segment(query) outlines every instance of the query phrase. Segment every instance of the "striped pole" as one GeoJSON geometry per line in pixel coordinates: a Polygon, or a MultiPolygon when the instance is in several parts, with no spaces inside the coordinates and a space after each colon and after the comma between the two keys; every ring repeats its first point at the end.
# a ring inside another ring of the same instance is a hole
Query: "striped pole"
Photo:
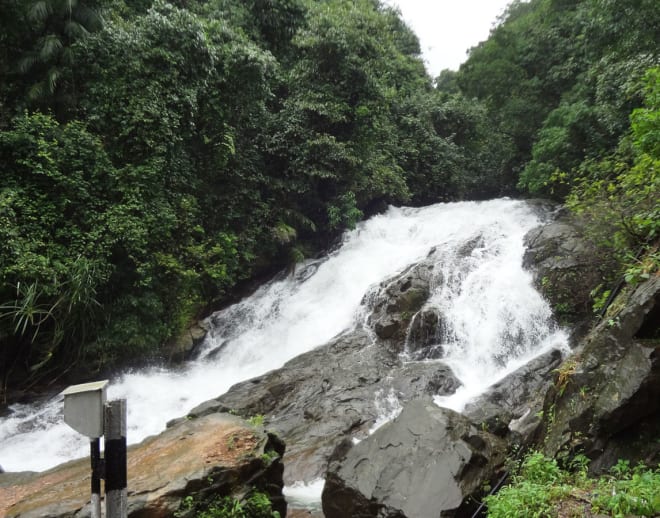
{"type": "Polygon", "coordinates": [[[100,438],[90,438],[91,478],[91,518],[101,518],[101,485],[102,471],[100,449],[100,438]]]}
{"type": "Polygon", "coordinates": [[[126,399],[110,401],[105,407],[105,484],[106,518],[127,518],[127,460],[126,437],[126,399]]]}

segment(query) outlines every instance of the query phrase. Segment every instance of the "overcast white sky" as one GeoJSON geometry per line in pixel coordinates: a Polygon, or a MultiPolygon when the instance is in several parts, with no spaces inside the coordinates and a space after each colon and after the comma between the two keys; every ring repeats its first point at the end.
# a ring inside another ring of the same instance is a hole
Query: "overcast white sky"
{"type": "Polygon", "coordinates": [[[427,68],[432,77],[436,77],[442,69],[448,68],[456,70],[467,57],[467,50],[487,38],[490,30],[497,18],[504,10],[511,0],[385,0],[390,6],[398,6],[406,23],[414,30],[419,39],[427,68]]]}

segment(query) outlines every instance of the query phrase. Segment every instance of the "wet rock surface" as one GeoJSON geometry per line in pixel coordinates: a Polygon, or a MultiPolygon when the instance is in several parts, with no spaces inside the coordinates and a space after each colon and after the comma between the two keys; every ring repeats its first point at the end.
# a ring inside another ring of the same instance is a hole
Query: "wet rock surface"
{"type": "Polygon", "coordinates": [[[393,421],[385,425],[368,438],[356,445],[343,444],[339,447],[329,467],[323,494],[323,508],[326,518],[364,517],[415,518],[436,518],[440,516],[454,516],[466,497],[492,476],[504,460],[505,442],[493,435],[479,430],[466,418],[450,410],[439,408],[430,401],[418,400],[406,404],[401,414],[393,421]]]}
{"type": "MultiPolygon", "coordinates": [[[[282,494],[283,481],[281,456],[284,452],[284,445],[278,438],[252,426],[237,417],[224,414],[215,414],[198,419],[186,420],[158,435],[146,439],[128,450],[128,517],[171,517],[178,509],[185,495],[194,495],[198,498],[210,495],[242,497],[254,488],[269,495],[276,509],[284,516],[287,507],[282,494]]],[[[5,473],[0,476],[0,516],[28,518],[47,517],[90,517],[90,476],[89,457],[64,464],[43,473],[5,473]]]]}
{"type": "Polygon", "coordinates": [[[282,367],[264,375],[233,386],[227,393],[192,410],[190,415],[197,416],[220,411],[230,411],[246,417],[263,414],[267,426],[284,439],[287,445],[285,460],[285,479],[287,483],[313,480],[324,475],[330,455],[343,438],[365,438],[380,416],[397,413],[404,402],[424,396],[452,394],[461,385],[447,365],[438,361],[411,361],[406,352],[406,340],[409,324],[428,300],[432,283],[437,281],[433,250],[426,259],[381,283],[365,296],[364,303],[370,312],[365,326],[340,335],[327,344],[293,359],[282,367]]]}
{"type": "Polygon", "coordinates": [[[489,388],[487,392],[466,405],[463,414],[482,428],[503,437],[507,437],[516,442],[527,443],[532,440],[541,421],[540,415],[543,408],[545,394],[554,382],[556,370],[563,360],[561,352],[557,350],[552,350],[532,360],[489,388]],[[513,433],[517,437],[509,437],[513,433]]]}
{"type": "Polygon", "coordinates": [[[407,352],[412,358],[419,359],[439,359],[443,357],[445,352],[442,343],[444,328],[442,320],[442,316],[436,308],[428,307],[416,313],[412,319],[408,332],[407,341],[407,352]]]}
{"type": "Polygon", "coordinates": [[[373,328],[379,339],[386,340],[395,351],[402,352],[405,343],[409,325],[414,316],[422,307],[430,295],[430,285],[434,277],[434,265],[432,259],[428,259],[408,268],[398,275],[381,283],[379,287],[366,296],[364,302],[372,311],[366,323],[373,328]]]}
{"type": "Polygon", "coordinates": [[[195,351],[203,342],[210,328],[209,324],[204,321],[199,321],[194,323],[179,336],[168,344],[164,349],[164,355],[169,363],[179,363],[192,357],[195,351]]]}
{"type": "Polygon", "coordinates": [[[331,343],[293,359],[281,368],[261,376],[236,385],[219,398],[207,402],[192,410],[190,415],[199,416],[219,411],[232,411],[244,416],[264,415],[267,427],[283,438],[287,445],[285,457],[285,479],[288,484],[300,480],[310,481],[324,475],[328,458],[339,442],[346,437],[365,437],[380,415],[396,411],[401,403],[424,395],[451,394],[461,385],[448,367],[440,362],[404,362],[402,358],[377,342],[367,330],[361,329],[339,336],[331,343]]]}
{"type": "Polygon", "coordinates": [[[524,266],[533,271],[534,279],[537,288],[549,301],[559,322],[574,326],[577,338],[584,335],[592,323],[592,302],[590,294],[593,288],[601,284],[610,265],[604,263],[595,247],[586,239],[580,226],[566,214],[561,211],[558,218],[529,232],[525,238],[526,250],[523,261],[524,266]]]}

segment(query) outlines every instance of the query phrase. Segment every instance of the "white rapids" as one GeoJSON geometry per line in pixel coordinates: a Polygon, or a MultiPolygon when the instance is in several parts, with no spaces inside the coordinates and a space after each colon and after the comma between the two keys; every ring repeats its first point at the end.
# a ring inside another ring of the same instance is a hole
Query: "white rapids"
{"type": "MultiPolygon", "coordinates": [[[[446,330],[445,359],[465,386],[451,398],[436,398],[437,404],[457,408],[520,365],[552,347],[566,347],[566,336],[552,321],[550,309],[532,285],[531,274],[522,268],[523,235],[541,222],[537,213],[525,201],[501,200],[439,204],[422,208],[390,208],[345,234],[342,245],[323,260],[309,261],[298,266],[296,273],[267,283],[252,295],[212,317],[213,327],[197,360],[176,369],[155,368],[126,373],[110,382],[108,399],[127,398],[128,413],[128,441],[132,444],[163,430],[167,421],[186,414],[191,408],[226,391],[234,384],[282,366],[285,362],[324,343],[340,332],[363,324],[364,313],[360,303],[370,287],[428,255],[430,250],[457,250],[466,243],[478,240],[478,244],[458,266],[450,253],[440,267],[444,279],[438,283],[428,304],[435,305],[451,321],[446,330]]],[[[62,421],[62,399],[58,396],[41,405],[12,405],[9,414],[0,420],[0,464],[7,471],[45,470],[64,461],[88,455],[88,441],[69,429],[62,421]]],[[[385,420],[397,414],[397,406],[392,401],[382,407],[385,420]]]]}

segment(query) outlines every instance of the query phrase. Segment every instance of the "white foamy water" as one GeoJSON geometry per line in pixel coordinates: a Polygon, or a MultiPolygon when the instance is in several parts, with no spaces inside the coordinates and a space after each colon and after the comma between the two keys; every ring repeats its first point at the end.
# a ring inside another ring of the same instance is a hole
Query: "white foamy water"
{"type": "Polygon", "coordinates": [[[378,416],[375,422],[369,430],[367,434],[371,435],[377,430],[385,424],[396,418],[401,412],[403,408],[398,398],[394,389],[390,389],[385,395],[382,389],[375,392],[375,406],[378,416]]]}
{"type": "Polygon", "coordinates": [[[523,238],[527,231],[526,225],[508,221],[493,227],[470,242],[470,246],[447,247],[440,251],[436,266],[441,272],[429,301],[422,309],[434,308],[441,315],[442,325],[437,339],[444,352],[443,360],[463,384],[453,396],[435,397],[436,404],[461,412],[469,400],[481,394],[490,386],[540,354],[553,349],[568,351],[568,335],[555,325],[549,305],[533,286],[531,273],[522,268],[522,258],[524,253],[523,238]]]}
{"type": "Polygon", "coordinates": [[[306,509],[313,511],[321,511],[321,497],[325,482],[324,478],[319,478],[307,483],[299,481],[289,486],[284,486],[283,493],[286,498],[289,508],[306,509]]]}
{"type": "MultiPolygon", "coordinates": [[[[467,202],[436,205],[419,209],[394,208],[359,225],[357,229],[346,234],[342,246],[323,261],[311,261],[299,266],[295,275],[266,284],[248,298],[214,316],[215,326],[198,359],[177,370],[152,369],[126,374],[110,382],[108,399],[127,398],[128,411],[128,442],[134,443],[163,430],[168,420],[185,415],[195,405],[226,392],[233,384],[282,366],[287,361],[328,341],[331,337],[364,321],[360,303],[368,288],[426,256],[431,249],[452,251],[477,238],[480,244],[457,264],[442,264],[444,280],[439,282],[430,302],[452,317],[446,350],[449,363],[466,386],[465,397],[473,396],[504,375],[524,358],[530,358],[553,345],[559,345],[566,339],[553,329],[548,308],[531,285],[531,278],[521,267],[524,234],[539,223],[537,216],[523,201],[495,200],[487,202],[467,202]]],[[[61,422],[62,401],[58,397],[43,406],[14,405],[11,414],[0,421],[0,463],[6,471],[43,470],[67,460],[88,455],[88,442],[61,422]]],[[[383,415],[391,415],[391,408],[384,408],[383,415]]]]}

